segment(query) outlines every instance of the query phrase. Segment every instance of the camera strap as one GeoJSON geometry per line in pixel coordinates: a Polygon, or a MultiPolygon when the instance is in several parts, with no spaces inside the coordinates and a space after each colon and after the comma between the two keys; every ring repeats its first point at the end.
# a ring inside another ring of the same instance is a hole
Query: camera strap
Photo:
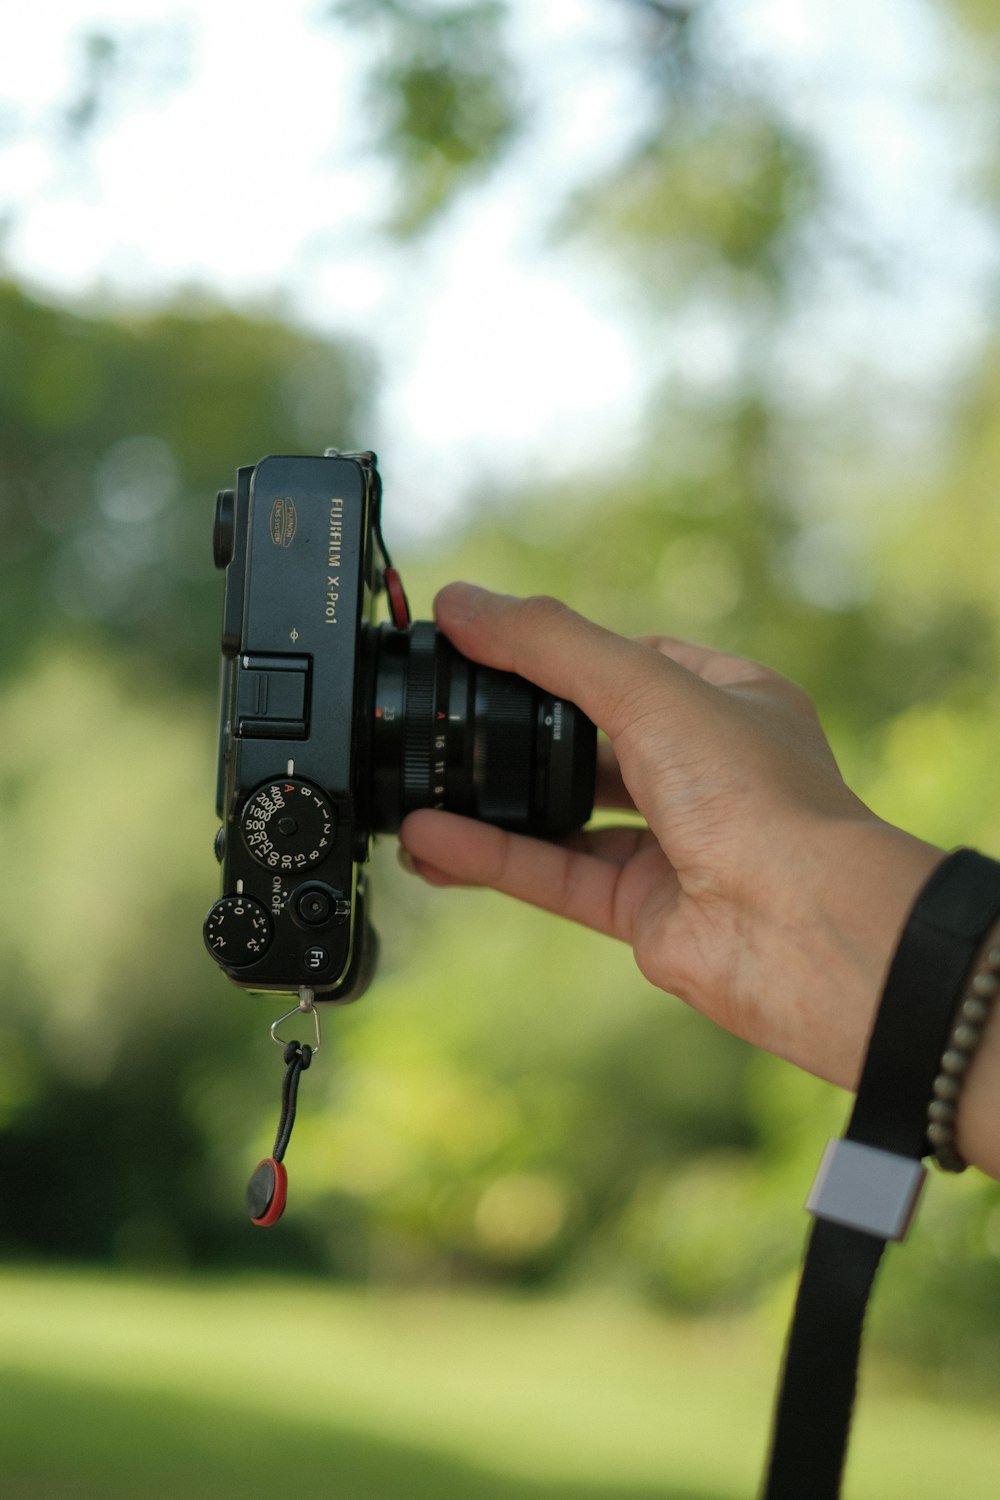
{"type": "Polygon", "coordinates": [[[283,1081],[280,1118],[271,1156],[258,1163],[248,1183],[246,1197],[248,1212],[253,1223],[260,1227],[270,1227],[280,1219],[285,1207],[287,1195],[287,1173],[283,1161],[296,1117],[298,1090],[301,1074],[308,1069],[321,1044],[320,1024],[313,991],[306,987],[301,990],[299,1004],[272,1024],[270,1031],[272,1039],[282,1047],[286,1070],[283,1081]],[[278,1027],[291,1017],[303,1013],[312,1013],[315,1032],[314,1045],[301,1044],[297,1039],[286,1041],[278,1035],[278,1027]]]}
{"type": "Polygon", "coordinates": [[[763,1500],[837,1500],[846,1456],[866,1308],[886,1243],[904,1238],[925,1180],[927,1109],[962,987],[984,938],[1000,912],[1000,864],[969,849],[959,849],[938,865],[919,895],[904,928],[874,1022],[856,1100],[844,1138],[830,1141],[806,1207],[814,1215],[787,1345],[763,1500]]]}

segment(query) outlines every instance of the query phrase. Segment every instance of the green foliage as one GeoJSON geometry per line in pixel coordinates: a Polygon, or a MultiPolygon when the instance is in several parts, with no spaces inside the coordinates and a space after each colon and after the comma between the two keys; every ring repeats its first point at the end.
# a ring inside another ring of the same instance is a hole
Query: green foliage
{"type": "Polygon", "coordinates": [[[252,319],[202,301],[146,314],[103,316],[42,304],[9,284],[0,284],[0,518],[3,524],[5,576],[0,608],[0,671],[16,669],[27,641],[81,631],[178,677],[213,687],[217,666],[208,644],[218,632],[218,599],[211,559],[211,501],[219,487],[231,484],[235,467],[275,451],[320,451],[332,440],[347,445],[360,430],[371,371],[367,355],[291,328],[274,315],[252,319]]]}
{"type": "Polygon", "coordinates": [[[683,96],[665,115],[655,136],[605,180],[588,187],[578,198],[568,223],[577,230],[611,240],[652,302],[710,288],[715,295],[728,292],[735,310],[755,313],[753,290],[780,293],[792,254],[818,199],[817,167],[809,148],[769,111],[763,101],[721,88],[693,101],[683,96]],[[752,289],[739,279],[750,275],[752,289]]]}
{"type": "Polygon", "coordinates": [[[374,22],[388,45],[368,77],[367,103],[378,135],[379,148],[397,168],[396,206],[388,227],[399,237],[409,237],[431,225],[464,189],[482,177],[500,159],[514,132],[517,120],[503,30],[506,7],[497,0],[439,6],[416,0],[339,0],[331,12],[342,21],[371,26],[374,22]]]}
{"type": "Polygon", "coordinates": [[[990,0],[946,0],[944,8],[947,14],[951,12],[977,46],[989,45],[1000,31],[1000,18],[990,0]]]}
{"type": "MultiPolygon", "coordinates": [[[[291,1160],[292,1210],[273,1235],[246,1226],[239,1198],[249,1168],[272,1144],[281,1064],[266,1035],[274,1008],[227,987],[201,949],[200,922],[213,894],[214,684],[221,588],[208,556],[212,497],[237,465],[269,452],[368,442],[369,362],[363,351],[327,342],[266,316],[195,304],[147,312],[60,309],[0,287],[0,478],[5,574],[0,612],[0,836],[19,894],[0,910],[5,1005],[0,1038],[0,1170],[10,1187],[0,1235],[6,1253],[90,1258],[128,1267],[282,1264],[375,1283],[477,1280],[521,1286],[603,1280],[675,1309],[775,1306],[799,1257],[803,1202],[818,1153],[847,1108],[839,1094],[749,1051],[643,982],[625,949],[482,893],[428,892],[394,870],[388,845],[375,856],[376,917],[386,950],[378,983],[361,1005],[326,1019],[327,1048],[304,1082],[291,1160]]],[[[814,693],[851,780],[879,811],[934,840],[1000,849],[997,554],[998,356],[981,348],[940,402],[938,438],[887,458],[871,383],[841,390],[810,410],[781,377],[777,351],[827,198],[822,170],[770,101],[711,67],[695,23],[667,36],[675,64],[641,141],[561,219],[570,240],[626,268],[633,300],[668,338],[691,306],[735,335],[731,368],[699,382],[680,361],[652,398],[633,454],[524,492],[475,496],[466,522],[401,564],[421,616],[440,582],[463,574],[514,592],[553,592],[619,630],[687,635],[768,661],[814,693]]],[[[405,234],[435,222],[462,189],[499,163],[521,120],[503,50],[506,6],[341,5],[341,18],[385,32],[371,82],[382,149],[401,172],[395,227],[405,234]]],[[[993,1381],[1000,1284],[995,1186],[942,1184],[894,1272],[878,1327],[885,1344],[948,1369],[952,1348],[993,1381]]]]}
{"type": "Polygon", "coordinates": [[[195,1105],[218,1074],[223,1101],[227,1069],[253,1071],[252,1042],[236,1011],[213,1004],[198,933],[207,891],[191,854],[210,847],[212,824],[205,792],[215,746],[206,700],[169,690],[166,676],[138,673],[104,655],[63,647],[33,652],[3,697],[5,732],[0,750],[0,839],[5,850],[14,851],[21,884],[18,902],[5,901],[0,919],[5,1045],[0,1056],[0,1156],[8,1196],[0,1227],[4,1250],[33,1248],[131,1262],[180,1263],[212,1244],[238,1200],[215,1204],[215,1161],[234,1148],[230,1137],[205,1131],[195,1105]]]}
{"type": "Polygon", "coordinates": [[[447,1265],[456,1273],[531,1282],[592,1260],[621,1273],[620,1223],[648,1174],[675,1170],[687,1152],[748,1146],[751,1136],[744,1095],[748,1050],[647,990],[623,949],[587,935],[513,906],[498,915],[503,924],[488,951],[468,933],[481,931],[481,911],[497,898],[456,892],[429,902],[420,891],[409,892],[384,864],[377,872],[387,959],[377,990],[337,1027],[339,1066],[323,1099],[314,1092],[301,1106],[310,1123],[298,1148],[300,1207],[320,1224],[338,1219],[334,1203],[352,1203],[351,1222],[367,1224],[370,1263],[384,1272],[435,1277],[447,1265]],[[412,930],[404,915],[412,903],[421,931],[412,930]],[[701,1074],[719,1091],[706,1098],[701,1074]]]}

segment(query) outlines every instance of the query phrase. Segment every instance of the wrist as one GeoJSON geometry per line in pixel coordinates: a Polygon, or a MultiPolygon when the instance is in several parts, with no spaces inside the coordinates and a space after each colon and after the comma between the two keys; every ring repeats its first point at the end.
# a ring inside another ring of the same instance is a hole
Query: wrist
{"type": "MultiPolygon", "coordinates": [[[[1000,1097],[1000,1027],[998,1023],[999,1004],[995,1002],[970,1065],[959,1097],[956,1124],[956,1144],[962,1159],[1000,1180],[1000,1132],[997,1128],[997,1101],[1000,1097]]],[[[996,947],[999,935],[996,928],[991,936],[991,944],[996,947]]]]}
{"type": "MultiPolygon", "coordinates": [[[[835,864],[837,875],[826,888],[822,920],[815,925],[819,942],[824,934],[827,948],[823,960],[840,984],[839,1027],[830,1048],[830,1066],[814,1066],[812,1070],[852,1090],[857,1087],[872,1027],[898,945],[914,901],[946,853],[875,819],[845,825],[829,837],[830,853],[840,852],[835,864]]],[[[962,1159],[1000,1180],[1000,1131],[997,1127],[997,1101],[1000,1096],[1000,1001],[993,1002],[962,1083],[955,1121],[955,1144],[962,1159]]],[[[980,967],[988,950],[1000,947],[1000,924],[993,923],[972,962],[970,973],[980,967]]]]}
{"type": "Polygon", "coordinates": [[[944,851],[866,813],[858,818],[827,821],[805,834],[816,854],[813,882],[799,889],[797,959],[790,976],[801,992],[791,999],[791,1015],[798,1018],[798,1035],[789,1038],[789,1046],[774,1049],[821,1077],[852,1091],[857,1087],[873,1022],[895,949],[916,896],[944,856],[944,851]],[[807,1013],[803,1016],[803,995],[811,997],[807,1013]]]}

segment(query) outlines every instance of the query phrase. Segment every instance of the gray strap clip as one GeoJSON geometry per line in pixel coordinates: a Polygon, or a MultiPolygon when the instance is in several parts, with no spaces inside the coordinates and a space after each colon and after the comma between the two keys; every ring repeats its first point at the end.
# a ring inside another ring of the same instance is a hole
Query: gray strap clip
{"type": "Polygon", "coordinates": [[[927,1173],[921,1161],[837,1137],[828,1143],[806,1205],[807,1211],[815,1216],[867,1233],[883,1240],[900,1241],[905,1237],[918,1202],[927,1173]]]}

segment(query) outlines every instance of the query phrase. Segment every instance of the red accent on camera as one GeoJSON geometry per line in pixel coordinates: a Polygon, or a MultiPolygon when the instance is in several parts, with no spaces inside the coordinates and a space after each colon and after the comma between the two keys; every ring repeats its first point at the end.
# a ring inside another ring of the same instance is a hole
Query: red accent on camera
{"type": "Polygon", "coordinates": [[[408,602],[398,571],[393,567],[387,567],[384,576],[393,623],[397,629],[403,630],[407,629],[411,620],[408,602]]]}

